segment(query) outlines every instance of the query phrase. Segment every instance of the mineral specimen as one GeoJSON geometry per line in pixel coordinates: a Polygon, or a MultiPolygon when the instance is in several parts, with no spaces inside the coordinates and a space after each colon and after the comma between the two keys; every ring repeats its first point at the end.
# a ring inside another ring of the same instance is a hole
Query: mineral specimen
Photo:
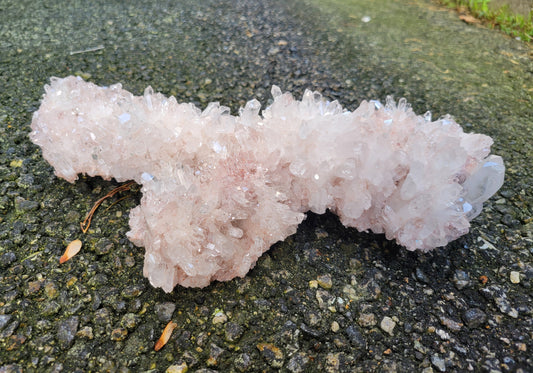
{"type": "Polygon", "coordinates": [[[142,203],[130,212],[130,241],[146,250],[144,272],[152,284],[169,292],[177,285],[202,287],[214,280],[225,281],[247,273],[262,253],[274,243],[294,233],[308,210],[319,214],[329,209],[337,214],[344,225],[384,234],[410,250],[427,250],[444,245],[468,232],[470,220],[479,214],[485,201],[502,186],[504,174],[502,158],[489,154],[492,139],[484,135],[466,133],[449,115],[433,122],[429,114],[417,117],[402,98],[397,105],[389,98],[384,106],[376,101],[364,102],[353,112],[344,110],[336,101],[328,102],[317,92],[306,91],[301,101],[273,86],[273,103],[260,114],[260,102],[251,99],[234,117],[227,107],[212,102],[202,111],[192,104],[182,103],[147,88],[142,96],[135,96],[116,85],[100,87],[73,76],[62,79],[53,78],[32,121],[31,140],[42,148],[43,157],[54,167],[56,175],[74,183],[80,173],[120,181],[133,180],[142,185],[142,203]]]}

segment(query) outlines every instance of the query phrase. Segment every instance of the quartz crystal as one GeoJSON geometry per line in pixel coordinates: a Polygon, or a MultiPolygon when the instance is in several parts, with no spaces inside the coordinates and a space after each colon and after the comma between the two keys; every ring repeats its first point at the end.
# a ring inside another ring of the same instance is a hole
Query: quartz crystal
{"type": "Polygon", "coordinates": [[[202,288],[214,280],[223,281],[245,275],[272,244],[294,233],[308,210],[321,214],[329,209],[338,215],[344,225],[383,234],[409,249],[427,250],[444,245],[469,231],[470,220],[481,212],[482,204],[502,186],[505,166],[499,156],[489,155],[492,139],[486,135],[465,133],[449,115],[432,122],[429,114],[417,117],[403,98],[397,103],[389,98],[384,106],[377,101],[364,102],[353,112],[343,109],[339,103],[326,101],[318,92],[305,91],[301,102],[276,87],[272,87],[273,103],[261,113],[259,101],[251,100],[234,116],[227,107],[212,102],[202,111],[192,104],[182,103],[147,88],[142,96],[135,96],[118,85],[100,87],[76,77],[51,78],[39,109],[33,116],[31,140],[42,148],[43,157],[54,167],[57,176],[72,182],[81,174],[125,181],[134,180],[142,186],[142,203],[131,211],[128,236],[134,244],[145,248],[144,274],[153,285],[170,293],[176,284],[202,288]]]}

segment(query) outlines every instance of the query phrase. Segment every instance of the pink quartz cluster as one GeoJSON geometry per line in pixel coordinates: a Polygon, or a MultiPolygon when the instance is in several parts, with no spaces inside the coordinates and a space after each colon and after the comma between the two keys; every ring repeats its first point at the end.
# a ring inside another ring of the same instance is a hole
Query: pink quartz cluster
{"type": "Polygon", "coordinates": [[[259,101],[251,100],[234,117],[227,107],[211,102],[203,112],[192,104],[182,103],[147,88],[143,96],[134,96],[117,84],[102,88],[77,77],[51,78],[39,110],[33,116],[31,140],[42,148],[43,157],[54,167],[56,175],[73,183],[80,173],[120,181],[133,180],[142,185],[142,203],[131,211],[128,236],[133,243],[146,249],[144,273],[153,285],[170,293],[176,284],[203,288],[214,280],[223,281],[245,275],[272,244],[294,233],[308,210],[319,214],[329,209],[337,214],[344,225],[384,234],[410,250],[427,250],[444,245],[468,232],[470,220],[479,214],[483,203],[502,186],[504,174],[502,158],[489,154],[492,139],[484,135],[467,133],[449,116],[432,122],[429,114],[417,117],[403,99],[397,105],[389,98],[385,106],[376,101],[364,102],[353,112],[344,110],[336,101],[328,102],[317,92],[306,91],[300,102],[277,87],[272,87],[273,103],[261,113],[259,101]]]}

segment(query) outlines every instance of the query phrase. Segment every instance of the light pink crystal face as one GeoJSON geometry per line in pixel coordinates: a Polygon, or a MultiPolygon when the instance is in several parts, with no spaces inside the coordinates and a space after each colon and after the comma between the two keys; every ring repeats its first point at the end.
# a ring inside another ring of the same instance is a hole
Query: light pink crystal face
{"type": "Polygon", "coordinates": [[[33,116],[31,140],[42,148],[43,156],[54,168],[56,175],[74,183],[80,173],[121,181],[133,180],[142,185],[142,204],[131,211],[128,236],[133,243],[146,248],[144,274],[153,285],[170,293],[176,284],[203,288],[214,280],[225,281],[247,273],[259,257],[274,243],[294,233],[308,210],[321,214],[330,208],[346,226],[382,233],[410,250],[427,250],[444,245],[468,232],[470,220],[479,214],[483,203],[501,187],[505,175],[501,157],[489,155],[492,138],[478,134],[467,134],[449,116],[433,122],[428,117],[416,116],[403,99],[397,105],[389,99],[384,107],[378,102],[364,102],[353,112],[346,111],[336,102],[327,102],[316,92],[306,91],[301,102],[273,87],[274,102],[260,114],[260,104],[253,99],[233,117],[228,109],[212,102],[203,112],[191,104],[179,103],[147,88],[143,96],[134,96],[117,85],[100,87],[73,76],[62,79],[52,78],[39,109],[33,116]]]}

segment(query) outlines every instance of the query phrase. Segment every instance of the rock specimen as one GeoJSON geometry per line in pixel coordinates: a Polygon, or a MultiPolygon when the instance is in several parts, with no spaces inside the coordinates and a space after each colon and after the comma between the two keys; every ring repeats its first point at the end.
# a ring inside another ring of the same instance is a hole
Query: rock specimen
{"type": "Polygon", "coordinates": [[[74,183],[80,173],[120,181],[133,180],[142,185],[142,204],[131,211],[128,236],[133,243],[146,248],[144,273],[153,285],[169,292],[177,285],[202,287],[214,280],[225,281],[247,273],[262,253],[274,243],[294,233],[308,210],[319,213],[329,209],[337,214],[344,225],[384,234],[410,250],[427,250],[444,245],[468,232],[470,220],[479,214],[485,201],[502,186],[504,174],[502,158],[489,154],[492,140],[483,134],[466,134],[450,116],[431,122],[430,115],[416,116],[403,99],[396,105],[390,98],[384,106],[376,101],[364,102],[353,112],[344,110],[338,103],[325,101],[319,93],[306,91],[301,101],[273,86],[273,103],[260,114],[260,103],[250,100],[237,116],[230,115],[230,109],[211,102],[203,112],[192,104],[182,103],[147,88],[143,96],[134,96],[119,85],[100,87],[76,77],[62,79],[53,78],[32,121],[31,140],[42,148],[43,156],[54,168],[57,176],[74,183]]]}

